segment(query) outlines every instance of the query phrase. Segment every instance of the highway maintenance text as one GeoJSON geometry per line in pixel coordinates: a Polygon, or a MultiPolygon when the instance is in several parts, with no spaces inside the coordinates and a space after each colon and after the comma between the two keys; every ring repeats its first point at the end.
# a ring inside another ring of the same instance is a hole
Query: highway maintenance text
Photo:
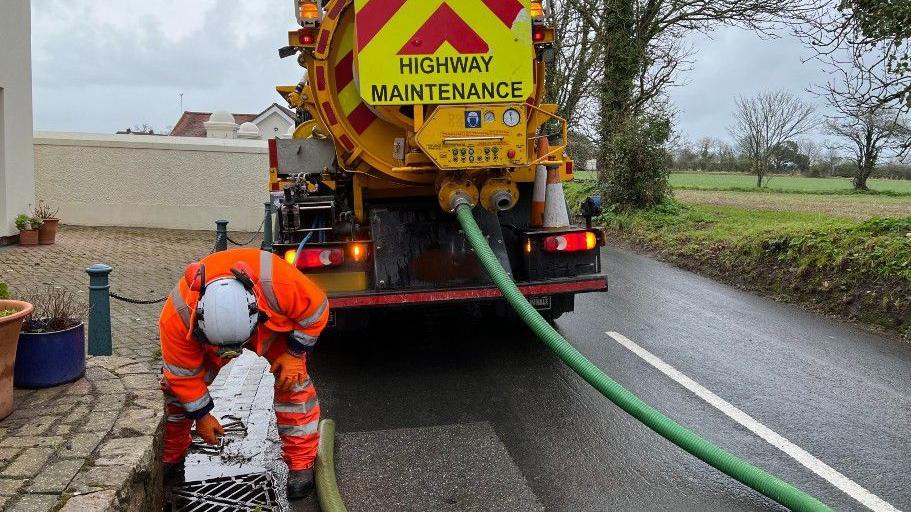
{"type": "MultiPolygon", "coordinates": [[[[378,104],[393,102],[448,102],[452,101],[465,102],[483,102],[489,100],[512,100],[523,101],[523,83],[519,81],[502,81],[472,82],[466,83],[458,81],[449,82],[396,84],[371,84],[371,103],[378,104]]],[[[399,57],[399,71],[402,76],[453,74],[488,74],[494,57],[488,54],[477,56],[445,56],[399,57]]]]}

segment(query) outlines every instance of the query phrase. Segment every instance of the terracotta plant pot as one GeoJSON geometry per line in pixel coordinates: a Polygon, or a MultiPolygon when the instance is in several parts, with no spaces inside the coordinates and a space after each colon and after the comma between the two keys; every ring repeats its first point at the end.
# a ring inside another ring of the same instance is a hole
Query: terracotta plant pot
{"type": "Polygon", "coordinates": [[[27,231],[20,231],[19,242],[21,246],[33,246],[38,245],[39,239],[39,230],[29,230],[27,231]]]}
{"type": "Polygon", "coordinates": [[[53,218],[44,219],[44,221],[39,229],[38,242],[41,245],[50,245],[55,243],[55,240],[58,229],[59,219],[53,218]]]}
{"type": "Polygon", "coordinates": [[[0,420],[12,413],[13,407],[13,387],[14,369],[19,335],[22,322],[33,311],[33,306],[27,302],[7,300],[0,300],[0,310],[14,310],[18,312],[0,319],[0,420]]]}

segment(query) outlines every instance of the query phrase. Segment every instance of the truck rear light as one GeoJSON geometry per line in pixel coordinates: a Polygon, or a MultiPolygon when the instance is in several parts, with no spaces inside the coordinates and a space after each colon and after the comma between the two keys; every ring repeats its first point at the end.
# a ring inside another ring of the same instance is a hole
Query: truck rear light
{"type": "Polygon", "coordinates": [[[367,253],[367,249],[365,245],[360,243],[356,243],[349,246],[349,253],[351,258],[354,262],[359,263],[365,260],[367,253]]]}
{"type": "Polygon", "coordinates": [[[545,12],[543,6],[543,2],[540,0],[532,0],[530,4],[530,15],[533,20],[538,21],[542,21],[545,15],[545,12]]]}
{"type": "Polygon", "coordinates": [[[312,269],[332,267],[338,266],[344,263],[344,251],[339,248],[312,248],[301,250],[300,254],[298,257],[296,249],[288,249],[284,256],[285,260],[301,269],[312,269]]]}
{"type": "Polygon", "coordinates": [[[532,40],[537,43],[545,40],[546,35],[543,27],[535,26],[532,33],[532,40]]]}
{"type": "Polygon", "coordinates": [[[301,45],[310,46],[315,44],[316,40],[316,29],[301,29],[298,33],[298,38],[301,45]]]}
{"type": "Polygon", "coordinates": [[[597,236],[592,232],[577,232],[554,236],[550,236],[544,239],[543,247],[546,252],[572,252],[588,250],[592,250],[598,246],[597,236]]]}

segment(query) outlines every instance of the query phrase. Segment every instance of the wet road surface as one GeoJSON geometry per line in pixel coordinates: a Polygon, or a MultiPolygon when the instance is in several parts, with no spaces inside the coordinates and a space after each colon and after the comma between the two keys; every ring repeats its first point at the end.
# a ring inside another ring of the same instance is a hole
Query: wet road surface
{"type": "MultiPolygon", "coordinates": [[[[338,465],[342,491],[352,511],[390,508],[398,510],[780,510],[778,505],[693,458],[633,420],[578,378],[522,327],[507,322],[464,316],[389,316],[360,334],[326,338],[310,364],[324,416],[336,419],[339,431],[338,465]]],[[[612,280],[610,292],[577,297],[576,312],[557,320],[558,329],[582,352],[616,380],[671,417],[724,448],[812,493],[837,510],[868,510],[859,500],[877,498],[875,509],[911,509],[911,391],[911,344],[869,333],[787,305],[778,304],[622,250],[607,249],[604,267],[612,280]],[[646,361],[652,355],[814,458],[800,463],[646,361]],[[614,332],[641,348],[640,356],[605,333],[614,332]],[[812,471],[812,467],[847,487],[852,497],[812,471]],[[841,473],[843,481],[814,465],[818,461],[841,473]]]]}

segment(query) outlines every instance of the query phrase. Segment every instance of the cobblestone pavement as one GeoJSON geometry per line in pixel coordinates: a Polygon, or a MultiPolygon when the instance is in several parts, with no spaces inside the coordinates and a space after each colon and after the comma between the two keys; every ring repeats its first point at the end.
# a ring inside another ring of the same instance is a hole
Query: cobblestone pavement
{"type": "MultiPolygon", "coordinates": [[[[87,297],[88,277],[84,270],[95,263],[106,263],[114,268],[110,278],[112,291],[121,295],[141,299],[160,298],[169,293],[188,263],[203,257],[214,248],[214,224],[212,232],[167,230],[135,228],[62,226],[55,245],[38,247],[0,247],[0,280],[9,284],[14,296],[26,296],[38,287],[50,285],[67,287],[87,297]]],[[[111,300],[111,313],[114,354],[150,364],[157,368],[159,358],[157,321],[162,305],[135,305],[111,300]]],[[[232,234],[234,240],[243,241],[250,239],[246,233],[232,234]]]]}
{"type": "Polygon", "coordinates": [[[134,510],[152,510],[160,498],[158,494],[157,466],[160,459],[160,435],[163,424],[163,411],[156,378],[146,364],[119,357],[94,357],[89,360],[85,377],[71,384],[40,390],[14,390],[15,411],[0,423],[0,509],[20,512],[57,510],[72,511],[106,510],[110,507],[132,506],[134,510]]]}
{"type": "MultiPolygon", "coordinates": [[[[153,510],[160,499],[159,460],[163,410],[157,375],[161,363],[156,322],[162,305],[137,305],[111,300],[111,313],[114,357],[89,357],[86,377],[72,384],[44,390],[15,390],[15,412],[0,422],[0,509],[22,511],[76,510],[95,511],[118,507],[140,510],[153,510]]],[[[87,298],[88,277],[84,269],[97,262],[112,265],[111,290],[130,298],[149,299],[167,295],[187,264],[208,254],[214,246],[214,232],[62,226],[56,245],[37,247],[0,247],[0,280],[9,284],[14,297],[27,299],[29,294],[45,286],[63,286],[87,298]]],[[[248,240],[250,235],[235,234],[235,240],[248,240]]],[[[271,407],[271,395],[264,403],[271,407]]]]}

